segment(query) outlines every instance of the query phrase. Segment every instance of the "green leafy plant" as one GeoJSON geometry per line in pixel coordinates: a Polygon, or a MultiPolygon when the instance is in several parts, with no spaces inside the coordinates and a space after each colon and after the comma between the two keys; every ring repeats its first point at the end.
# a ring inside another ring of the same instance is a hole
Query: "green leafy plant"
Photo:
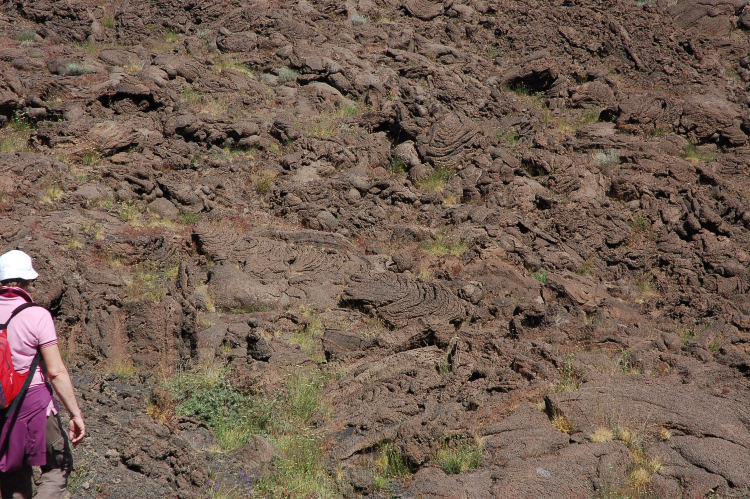
{"type": "Polygon", "coordinates": [[[546,284],[548,277],[548,273],[545,271],[541,271],[537,272],[533,275],[534,279],[541,283],[542,285],[546,284]]]}
{"type": "Polygon", "coordinates": [[[101,24],[106,28],[114,28],[116,23],[114,17],[110,15],[103,17],[101,24]]]}
{"type": "Polygon", "coordinates": [[[497,45],[487,45],[485,49],[485,52],[486,56],[490,59],[494,59],[498,56],[500,51],[497,45]]]}

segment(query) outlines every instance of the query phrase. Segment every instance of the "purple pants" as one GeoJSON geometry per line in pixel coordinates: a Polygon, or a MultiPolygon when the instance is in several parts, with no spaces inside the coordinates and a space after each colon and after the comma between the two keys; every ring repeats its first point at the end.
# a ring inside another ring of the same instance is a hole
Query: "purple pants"
{"type": "Polygon", "coordinates": [[[51,390],[45,384],[30,388],[16,412],[17,416],[9,415],[0,433],[0,442],[4,442],[0,450],[0,489],[3,498],[30,499],[32,492],[32,466],[42,466],[42,479],[36,497],[62,497],[66,490],[67,477],[72,469],[72,454],[58,417],[54,414],[47,415],[47,409],[52,398],[51,390]]]}

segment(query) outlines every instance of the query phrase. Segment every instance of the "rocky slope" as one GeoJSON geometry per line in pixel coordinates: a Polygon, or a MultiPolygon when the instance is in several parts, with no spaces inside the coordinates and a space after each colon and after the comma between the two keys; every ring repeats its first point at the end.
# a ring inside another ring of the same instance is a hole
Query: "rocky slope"
{"type": "MultiPolygon", "coordinates": [[[[750,492],[749,342],[750,104],[750,2],[743,0],[492,1],[364,0],[107,2],[4,2],[0,9],[0,250],[19,248],[33,255],[41,276],[34,293],[52,309],[92,435],[79,449],[72,497],[218,497],[217,482],[242,495],[279,467],[280,441],[257,435],[232,452],[216,452],[215,438],[199,417],[154,415],[167,376],[183,365],[225,365],[233,391],[271,396],[280,391],[291,368],[331,372],[323,392],[325,408],[309,421],[324,446],[327,474],[335,484],[306,497],[743,497],[750,492]],[[441,455],[467,447],[480,454],[479,462],[451,474],[441,455]],[[406,470],[386,472],[378,461],[387,448],[406,470]]],[[[305,496],[291,488],[265,495],[305,496]]]]}

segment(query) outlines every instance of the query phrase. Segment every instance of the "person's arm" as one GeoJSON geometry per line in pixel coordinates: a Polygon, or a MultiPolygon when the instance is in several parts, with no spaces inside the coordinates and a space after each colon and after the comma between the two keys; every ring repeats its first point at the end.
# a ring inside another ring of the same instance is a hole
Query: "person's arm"
{"type": "Polygon", "coordinates": [[[55,392],[70,416],[69,429],[69,438],[72,445],[74,446],[81,442],[85,435],[85,426],[80,409],[75,396],[73,386],[69,374],[60,354],[57,343],[41,349],[41,353],[47,369],[47,376],[53,387],[55,392]]]}

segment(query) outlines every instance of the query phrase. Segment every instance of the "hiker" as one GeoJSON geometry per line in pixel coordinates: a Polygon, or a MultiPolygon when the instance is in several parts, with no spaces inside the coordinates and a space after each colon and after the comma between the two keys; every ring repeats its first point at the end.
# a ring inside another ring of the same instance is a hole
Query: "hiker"
{"type": "MultiPolygon", "coordinates": [[[[8,343],[12,354],[12,366],[21,376],[30,370],[37,353],[41,351],[39,365],[29,376],[33,376],[27,391],[18,395],[17,408],[11,406],[4,410],[0,435],[0,491],[3,499],[30,499],[32,495],[32,466],[41,466],[41,479],[35,498],[62,498],[66,491],[68,476],[72,470],[72,453],[70,445],[76,446],[85,437],[85,427],[70,377],[59,352],[57,335],[51,314],[46,308],[34,305],[19,311],[7,325],[8,343]],[[63,430],[52,388],[70,415],[68,436],[63,430]]],[[[0,256],[0,324],[7,323],[16,308],[27,303],[34,303],[28,291],[38,276],[32,265],[31,257],[22,251],[12,250],[0,256]]]]}

